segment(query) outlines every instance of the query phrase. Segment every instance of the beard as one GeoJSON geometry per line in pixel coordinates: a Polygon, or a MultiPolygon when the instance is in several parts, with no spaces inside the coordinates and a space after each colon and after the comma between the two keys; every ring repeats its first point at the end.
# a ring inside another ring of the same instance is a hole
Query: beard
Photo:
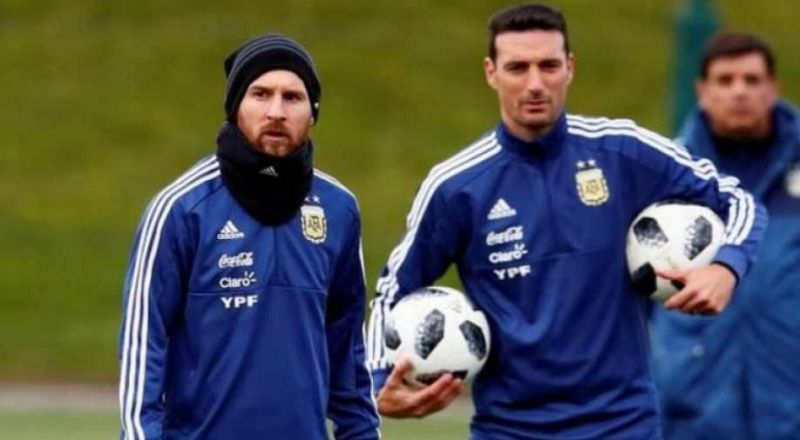
{"type": "Polygon", "coordinates": [[[305,144],[308,139],[309,128],[304,128],[294,134],[284,123],[273,123],[265,127],[260,131],[258,141],[260,150],[268,154],[278,157],[283,157],[295,151],[296,149],[305,144]]]}

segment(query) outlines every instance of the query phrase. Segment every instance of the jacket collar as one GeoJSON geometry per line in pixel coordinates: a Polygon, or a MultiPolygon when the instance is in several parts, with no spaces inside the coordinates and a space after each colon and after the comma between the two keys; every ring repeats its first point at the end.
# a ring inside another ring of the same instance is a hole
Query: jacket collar
{"type": "Polygon", "coordinates": [[[497,126],[495,129],[498,141],[502,147],[525,157],[535,157],[549,154],[558,150],[560,146],[564,143],[567,137],[567,127],[566,114],[562,112],[552,129],[541,137],[531,142],[520,139],[510,132],[502,121],[497,126]]]}
{"type": "MultiPolygon", "coordinates": [[[[752,192],[759,198],[763,196],[773,181],[781,176],[788,165],[800,159],[800,117],[795,109],[788,103],[780,100],[773,111],[773,119],[774,141],[770,148],[767,161],[770,165],[765,169],[760,184],[752,192]]],[[[679,136],[680,143],[685,144],[692,153],[709,159],[716,163],[720,162],[720,155],[714,144],[709,122],[706,115],[700,109],[695,109],[687,118],[679,136]]]]}

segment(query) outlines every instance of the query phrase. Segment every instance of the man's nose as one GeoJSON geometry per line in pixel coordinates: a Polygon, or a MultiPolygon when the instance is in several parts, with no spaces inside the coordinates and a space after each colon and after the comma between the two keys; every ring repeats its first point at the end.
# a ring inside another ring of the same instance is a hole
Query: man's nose
{"type": "Polygon", "coordinates": [[[267,118],[275,120],[282,120],[286,118],[285,108],[283,100],[278,97],[275,97],[269,101],[267,106],[266,113],[267,118]]]}
{"type": "Polygon", "coordinates": [[[527,89],[532,92],[538,92],[542,90],[544,86],[541,73],[538,69],[533,68],[529,70],[526,86],[527,89]]]}
{"type": "Polygon", "coordinates": [[[738,96],[745,94],[748,88],[748,85],[745,79],[739,78],[734,80],[731,86],[731,89],[734,94],[738,96]]]}

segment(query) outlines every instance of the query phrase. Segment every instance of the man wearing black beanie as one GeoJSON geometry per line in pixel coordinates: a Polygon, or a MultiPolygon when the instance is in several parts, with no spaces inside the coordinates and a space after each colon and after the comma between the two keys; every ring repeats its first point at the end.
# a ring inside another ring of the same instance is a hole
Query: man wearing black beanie
{"type": "Polygon", "coordinates": [[[147,208],[138,228],[125,282],[124,313],[120,337],[120,408],[125,439],[252,438],[327,439],[326,419],[332,420],[336,439],[375,439],[380,436],[370,377],[365,367],[362,325],[365,297],[358,205],[353,194],[332,177],[313,168],[313,145],[307,134],[319,117],[321,85],[312,59],[303,47],[283,35],[266,35],[248,41],[224,60],[227,83],[224,104],[226,119],[218,135],[216,154],[205,158],[161,191],[147,208]]]}
{"type": "Polygon", "coordinates": [[[313,171],[312,159],[313,149],[307,133],[318,117],[321,88],[312,59],[305,49],[289,38],[277,35],[267,35],[249,41],[228,56],[224,64],[227,77],[225,101],[226,120],[217,139],[219,160],[223,179],[235,198],[253,216],[268,225],[277,225],[289,220],[297,211],[308,193],[313,171]]]}

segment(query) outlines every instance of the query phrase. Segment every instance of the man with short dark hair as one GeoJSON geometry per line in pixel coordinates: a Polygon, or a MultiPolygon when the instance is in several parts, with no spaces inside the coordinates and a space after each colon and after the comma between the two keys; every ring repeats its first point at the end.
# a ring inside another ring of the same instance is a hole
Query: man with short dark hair
{"type": "Polygon", "coordinates": [[[377,385],[379,411],[392,417],[421,417],[447,406],[461,390],[460,380],[447,373],[425,388],[415,389],[402,381],[410,366],[407,360],[391,366],[383,346],[384,319],[392,306],[406,294],[434,282],[454,263],[469,296],[486,315],[492,331],[491,352],[472,389],[476,412],[471,425],[471,439],[659,439],[661,434],[656,395],[649,367],[646,315],[650,299],[634,291],[625,265],[625,238],[629,225],[642,209],[664,199],[678,198],[708,205],[728,222],[728,233],[712,265],[690,270],[658,273],[685,286],[665,306],[688,313],[717,314],[726,306],[737,279],[747,273],[766,221],[764,211],[738,186],[736,179],[718,175],[711,161],[693,159],[684,149],[630,121],[583,117],[564,113],[567,90],[574,74],[574,56],[569,50],[566,21],[558,11],[544,5],[528,4],[501,11],[490,21],[489,52],[483,63],[488,84],[498,95],[501,122],[469,147],[433,168],[419,189],[407,221],[408,231],[392,253],[376,287],[380,296],[373,302],[368,348],[370,364],[377,385]]]}
{"type": "Polygon", "coordinates": [[[321,86],[310,54],[294,40],[278,35],[267,35],[249,41],[229,56],[223,65],[228,79],[225,100],[226,121],[218,134],[216,154],[204,159],[159,193],[150,203],[139,226],[125,281],[124,314],[120,338],[121,375],[119,392],[123,437],[131,439],[327,439],[326,417],[332,420],[336,439],[378,439],[378,423],[369,374],[365,365],[362,327],[365,299],[359,213],[355,196],[333,178],[313,168],[313,145],[307,134],[319,116],[321,86]]]}
{"type": "Polygon", "coordinates": [[[739,177],[744,187],[769,209],[771,219],[752,271],[738,286],[727,312],[713,319],[685,316],[658,310],[653,315],[655,373],[662,403],[666,438],[784,439],[800,438],[800,115],[790,104],[779,99],[773,52],[763,40],[750,34],[731,32],[717,35],[706,45],[696,88],[699,109],[689,116],[679,139],[694,153],[712,159],[723,172],[739,177]]]}

